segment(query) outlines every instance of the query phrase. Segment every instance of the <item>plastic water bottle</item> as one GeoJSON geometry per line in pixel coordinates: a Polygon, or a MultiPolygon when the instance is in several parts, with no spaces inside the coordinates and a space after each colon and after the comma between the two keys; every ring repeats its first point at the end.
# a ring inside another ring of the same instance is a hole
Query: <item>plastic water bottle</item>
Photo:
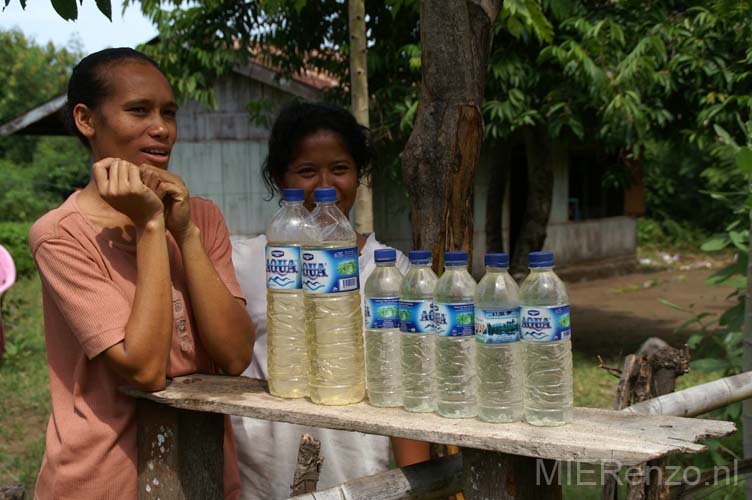
{"type": "Polygon", "coordinates": [[[284,189],[280,208],[273,217],[267,229],[267,243],[265,251],[266,263],[267,307],[267,336],[268,380],[270,393],[278,397],[291,398],[305,397],[308,393],[307,352],[305,333],[303,293],[301,275],[301,243],[304,239],[303,224],[309,212],[303,207],[304,189],[284,189]]]}
{"type": "Polygon", "coordinates": [[[520,292],[521,314],[521,334],[525,347],[526,382],[525,399],[525,418],[529,424],[544,426],[562,425],[571,422],[573,401],[572,379],[571,331],[568,298],[564,283],[553,271],[554,258],[552,252],[531,252],[529,256],[530,273],[521,285],[520,292]]]}
{"type": "Polygon", "coordinates": [[[379,249],[374,252],[376,268],[366,282],[364,289],[365,297],[366,339],[366,383],[369,402],[374,406],[385,407],[393,407],[402,406],[400,325],[399,312],[399,294],[403,276],[395,264],[397,252],[393,249],[379,249]]]}
{"type": "Polygon", "coordinates": [[[519,318],[520,320],[519,291],[513,278],[508,274],[509,256],[505,252],[485,255],[486,273],[477,286],[475,296],[475,320],[476,364],[479,382],[478,389],[478,415],[483,420],[491,422],[511,422],[521,420],[524,412],[523,401],[523,345],[520,339],[519,318]]]}
{"type": "Polygon", "coordinates": [[[438,278],[431,268],[431,251],[417,250],[408,253],[411,266],[404,278],[400,291],[400,307],[401,353],[403,405],[406,410],[414,412],[432,412],[436,410],[435,395],[435,333],[433,321],[433,295],[438,278]]]}
{"type": "Polygon", "coordinates": [[[304,294],[306,333],[309,363],[309,396],[314,403],[329,405],[343,405],[361,401],[365,394],[363,342],[363,325],[359,287],[359,277],[357,237],[348,220],[336,205],[336,190],[332,188],[319,188],[314,191],[316,206],[305,222],[306,240],[302,249],[302,274],[304,294]]]}
{"type": "Polygon", "coordinates": [[[476,283],[467,270],[468,257],[466,252],[444,252],[445,271],[436,284],[434,295],[435,310],[434,319],[436,333],[437,411],[441,416],[453,418],[474,417],[477,413],[477,379],[475,367],[474,308],[474,298],[476,283]]]}

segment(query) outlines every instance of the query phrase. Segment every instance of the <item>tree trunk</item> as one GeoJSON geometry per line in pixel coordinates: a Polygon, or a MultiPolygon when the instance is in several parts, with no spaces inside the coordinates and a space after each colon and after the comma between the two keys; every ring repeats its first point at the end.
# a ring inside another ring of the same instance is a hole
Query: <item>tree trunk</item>
{"type": "Polygon", "coordinates": [[[494,161],[491,167],[491,173],[489,178],[486,202],[486,223],[485,227],[486,241],[486,253],[496,253],[504,251],[504,232],[503,215],[506,187],[509,180],[511,156],[511,148],[509,144],[503,142],[500,147],[494,150],[494,161]]]}
{"type": "Polygon", "coordinates": [[[525,144],[527,161],[527,198],[522,227],[517,238],[511,263],[512,273],[517,276],[525,273],[527,268],[527,257],[529,252],[541,250],[545,241],[548,222],[550,215],[553,191],[553,162],[557,155],[566,154],[566,150],[563,144],[551,141],[544,127],[526,127],[523,132],[525,144]]]}
{"type": "Polygon", "coordinates": [[[472,253],[473,218],[472,201],[474,175],[480,152],[483,123],[481,110],[488,57],[493,39],[493,28],[502,4],[502,0],[423,0],[421,4],[420,21],[422,56],[422,78],[420,99],[415,126],[403,153],[403,177],[410,197],[414,249],[432,249],[435,268],[440,269],[444,250],[464,250],[472,253]]]}
{"type": "MultiPolygon", "coordinates": [[[[348,10],[350,47],[351,108],[356,119],[360,124],[369,127],[369,99],[367,75],[367,47],[364,0],[348,0],[348,10]]],[[[371,179],[363,177],[358,187],[355,205],[355,229],[360,233],[368,233],[373,231],[373,210],[372,187],[371,179]]]]}

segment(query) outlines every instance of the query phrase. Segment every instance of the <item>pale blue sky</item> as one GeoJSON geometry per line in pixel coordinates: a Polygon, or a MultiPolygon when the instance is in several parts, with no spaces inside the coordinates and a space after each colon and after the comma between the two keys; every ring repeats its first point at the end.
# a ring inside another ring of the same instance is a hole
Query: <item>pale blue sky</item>
{"type": "Polygon", "coordinates": [[[128,46],[133,47],[152,38],[157,34],[156,30],[140,12],[138,5],[131,5],[122,15],[122,0],[112,0],[113,19],[112,23],[96,8],[95,0],[83,0],[83,6],[79,5],[78,21],[65,22],[54,10],[50,0],[27,0],[26,10],[21,9],[19,0],[11,0],[10,5],[0,12],[0,28],[5,29],[18,28],[28,36],[34,38],[40,45],[51,41],[58,46],[66,46],[75,35],[81,42],[86,54],[108,47],[128,46]]]}

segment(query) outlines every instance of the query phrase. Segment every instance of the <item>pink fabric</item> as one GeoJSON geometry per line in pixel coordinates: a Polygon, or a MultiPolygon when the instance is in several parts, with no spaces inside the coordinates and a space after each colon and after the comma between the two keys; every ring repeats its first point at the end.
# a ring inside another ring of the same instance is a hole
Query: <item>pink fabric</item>
{"type": "Polygon", "coordinates": [[[0,296],[11,287],[15,283],[16,277],[16,271],[13,259],[9,252],[4,247],[0,245],[0,296]]]}
{"type": "Polygon", "coordinates": [[[0,245],[0,361],[3,357],[5,352],[5,343],[4,328],[2,316],[2,294],[6,291],[15,283],[16,275],[16,271],[13,259],[9,252],[4,247],[0,245]]]}
{"type": "MultiPolygon", "coordinates": [[[[47,214],[33,225],[30,235],[30,243],[42,282],[52,410],[47,432],[45,453],[35,492],[37,499],[137,499],[135,403],[133,399],[119,393],[117,388],[125,383],[107,367],[100,353],[122,340],[135,294],[136,266],[135,246],[122,245],[107,238],[107,231],[96,227],[80,212],[76,200],[79,193],[73,193],[63,205],[47,214]]],[[[200,372],[211,373],[215,371],[196,331],[180,252],[172,236],[167,236],[173,286],[173,304],[176,323],[168,365],[168,377],[200,372]]],[[[243,298],[232,267],[229,234],[219,209],[209,200],[191,198],[192,218],[199,228],[205,250],[228,289],[235,297],[243,298]]],[[[238,498],[240,487],[232,431],[227,420],[225,443],[225,492],[227,498],[238,498]]]]}

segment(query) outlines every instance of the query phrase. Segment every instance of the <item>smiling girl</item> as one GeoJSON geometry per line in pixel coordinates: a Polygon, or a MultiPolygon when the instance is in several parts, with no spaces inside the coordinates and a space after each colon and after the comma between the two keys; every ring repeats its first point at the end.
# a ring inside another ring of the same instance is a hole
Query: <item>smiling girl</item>
{"type": "MultiPolygon", "coordinates": [[[[181,178],[166,171],[176,136],[176,104],[171,87],[153,60],[131,49],[107,49],[87,56],[75,67],[69,83],[67,117],[72,129],[93,155],[92,177],[87,186],[33,224],[29,241],[42,281],[52,411],[47,432],[45,453],[34,496],[40,499],[133,499],[137,498],[135,400],[119,393],[118,386],[131,385],[148,392],[164,389],[168,378],[198,372],[239,375],[250,362],[254,330],[244,307],[245,301],[233,271],[228,230],[217,207],[211,201],[191,197],[181,178]]],[[[231,428],[227,419],[225,429],[225,497],[239,497],[239,481],[231,428]]]]}
{"type": "MultiPolygon", "coordinates": [[[[321,442],[321,450],[324,457],[318,488],[323,489],[354,479],[388,470],[391,456],[399,467],[429,459],[428,444],[404,439],[325,429],[246,418],[233,417],[245,500],[261,500],[289,498],[301,433],[310,433],[321,442]]],[[[335,188],[337,195],[337,205],[347,217],[353,207],[359,179],[367,173],[372,156],[367,129],[359,125],[347,110],[323,104],[295,103],[283,109],[274,123],[269,141],[269,153],[262,173],[271,195],[286,188],[304,189],[306,209],[314,209],[314,189],[322,187],[335,188]]],[[[248,297],[248,309],[256,328],[257,336],[252,363],[246,372],[247,376],[266,379],[268,375],[264,246],[267,239],[263,236],[234,242],[234,260],[239,280],[248,297]]],[[[363,284],[375,267],[374,251],[384,247],[372,234],[357,234],[360,279],[363,284]]],[[[409,262],[400,251],[397,262],[404,273],[409,262]]]]}

